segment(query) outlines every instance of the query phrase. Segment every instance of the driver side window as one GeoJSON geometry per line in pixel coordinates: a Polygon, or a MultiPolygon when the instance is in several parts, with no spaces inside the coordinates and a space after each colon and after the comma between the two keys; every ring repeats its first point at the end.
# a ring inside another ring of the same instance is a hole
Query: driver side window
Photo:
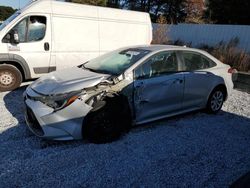
{"type": "Polygon", "coordinates": [[[3,42],[8,43],[9,41],[8,39],[11,34],[14,30],[17,31],[19,38],[19,42],[21,43],[38,41],[42,40],[45,36],[46,30],[46,17],[44,16],[29,16],[31,17],[27,17],[20,21],[17,25],[13,27],[13,29],[4,37],[3,42]]]}
{"type": "Polygon", "coordinates": [[[155,55],[150,58],[145,62],[141,65],[136,68],[135,71],[135,79],[146,79],[154,77],[156,77],[169,74],[174,73],[178,71],[178,63],[176,53],[172,51],[167,51],[169,52],[161,52],[155,55]]]}
{"type": "Polygon", "coordinates": [[[24,19],[15,26],[12,30],[16,30],[18,32],[19,38],[19,42],[26,42],[26,35],[27,29],[27,25],[28,21],[27,23],[27,18],[24,19]]]}

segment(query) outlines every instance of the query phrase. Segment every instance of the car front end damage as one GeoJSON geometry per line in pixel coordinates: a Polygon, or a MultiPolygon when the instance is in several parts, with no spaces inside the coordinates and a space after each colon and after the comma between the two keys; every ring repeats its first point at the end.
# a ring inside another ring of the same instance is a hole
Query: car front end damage
{"type": "Polygon", "coordinates": [[[83,98],[79,95],[77,99],[75,100],[69,105],[61,109],[56,109],[50,106],[43,101],[45,97],[37,93],[30,88],[28,88],[25,93],[26,114],[25,116],[27,124],[29,128],[34,134],[38,136],[46,139],[61,140],[66,140],[81,139],[82,137],[81,130],[84,117],[91,111],[92,107],[86,104],[83,98]]]}
{"type": "Polygon", "coordinates": [[[124,80],[118,83],[111,82],[106,80],[96,85],[65,94],[49,95],[45,95],[37,92],[30,86],[27,88],[24,94],[24,98],[26,109],[25,116],[26,122],[30,130],[37,136],[45,139],[54,140],[76,140],[83,139],[83,134],[84,118],[95,108],[95,104],[102,100],[107,96],[114,95],[118,95],[123,88],[128,84],[128,81],[124,80]]]}

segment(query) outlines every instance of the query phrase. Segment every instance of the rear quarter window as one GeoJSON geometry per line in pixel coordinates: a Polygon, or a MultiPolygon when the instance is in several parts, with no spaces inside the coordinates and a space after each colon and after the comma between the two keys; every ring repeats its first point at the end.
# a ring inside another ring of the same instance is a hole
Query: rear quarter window
{"type": "Polygon", "coordinates": [[[202,54],[195,52],[184,51],[180,54],[182,54],[183,64],[183,71],[192,71],[206,69],[211,68],[216,66],[216,63],[214,62],[209,58],[202,54]]]}

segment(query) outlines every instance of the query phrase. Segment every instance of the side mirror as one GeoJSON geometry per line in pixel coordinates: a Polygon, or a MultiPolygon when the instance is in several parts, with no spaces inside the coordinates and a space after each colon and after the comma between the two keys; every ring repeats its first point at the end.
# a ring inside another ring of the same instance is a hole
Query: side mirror
{"type": "Polygon", "coordinates": [[[19,44],[19,38],[18,31],[16,30],[12,30],[10,33],[10,42],[13,44],[19,44]]]}

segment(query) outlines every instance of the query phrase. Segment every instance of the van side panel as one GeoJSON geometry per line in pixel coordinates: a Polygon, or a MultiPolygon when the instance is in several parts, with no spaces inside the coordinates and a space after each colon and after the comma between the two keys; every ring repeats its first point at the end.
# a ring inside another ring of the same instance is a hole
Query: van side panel
{"type": "Polygon", "coordinates": [[[117,21],[100,21],[100,52],[103,53],[123,47],[127,46],[138,45],[149,44],[145,42],[148,41],[148,36],[146,31],[148,30],[148,26],[145,24],[125,23],[117,21]]]}
{"type": "Polygon", "coordinates": [[[86,61],[99,55],[99,36],[98,21],[93,19],[77,18],[57,16],[53,16],[53,44],[52,55],[56,55],[56,64],[58,69],[61,69],[69,67],[76,66],[86,61]]]}
{"type": "Polygon", "coordinates": [[[69,7],[64,6],[64,11],[62,14],[62,6],[57,6],[57,4],[54,4],[53,9],[53,16],[52,23],[53,31],[52,44],[53,42],[52,54],[55,58],[55,62],[57,67],[57,70],[62,69],[69,67],[76,66],[89,60],[95,57],[99,56],[99,28],[97,12],[97,8],[89,6],[81,6],[74,4],[70,3],[66,5],[69,7]]]}
{"type": "Polygon", "coordinates": [[[103,8],[99,8],[100,30],[100,52],[103,53],[119,48],[127,46],[138,45],[149,45],[152,39],[151,22],[148,14],[144,13],[129,11],[125,11],[115,10],[115,9],[111,11],[108,9],[103,8]]]}

